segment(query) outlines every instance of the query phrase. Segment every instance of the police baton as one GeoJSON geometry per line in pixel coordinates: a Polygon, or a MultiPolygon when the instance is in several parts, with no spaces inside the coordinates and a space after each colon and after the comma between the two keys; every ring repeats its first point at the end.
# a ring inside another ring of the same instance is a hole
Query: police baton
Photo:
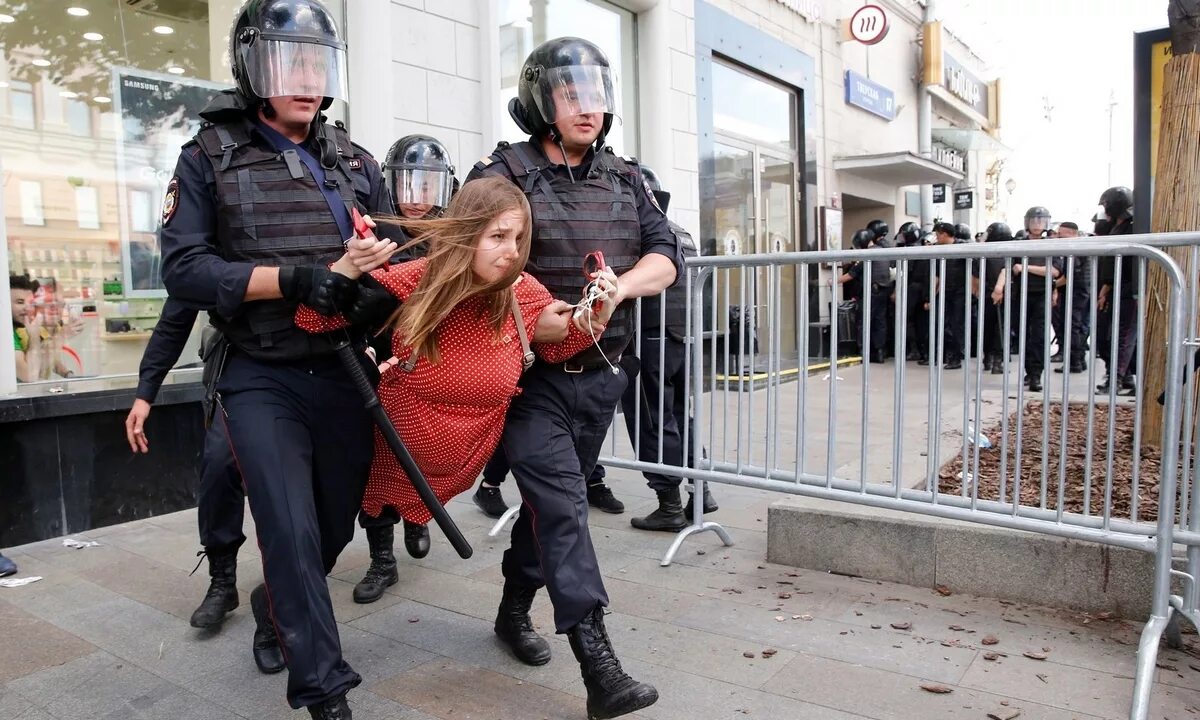
{"type": "Polygon", "coordinates": [[[472,557],[473,551],[469,543],[438,499],[430,485],[404,445],[396,429],[380,403],[378,395],[367,376],[348,337],[335,342],[335,352],[365,402],[365,406],[374,424],[378,427],[387,443],[424,504],[461,558],[466,559],[472,557]]]}

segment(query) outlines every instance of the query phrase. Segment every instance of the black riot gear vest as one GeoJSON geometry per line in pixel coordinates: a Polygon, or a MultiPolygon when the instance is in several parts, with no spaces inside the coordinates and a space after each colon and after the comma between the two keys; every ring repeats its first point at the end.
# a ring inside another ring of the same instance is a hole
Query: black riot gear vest
{"type": "MultiPolygon", "coordinates": [[[[575,172],[575,180],[542,171],[552,165],[539,146],[526,141],[512,144],[502,142],[491,156],[503,163],[529,200],[533,217],[533,237],[527,270],[548,288],[554,298],[577,304],[588,281],[583,274],[584,257],[592,251],[602,251],[606,262],[618,276],[632,268],[641,257],[641,231],[635,192],[644,191],[636,163],[617,157],[608,146],[594,153],[586,172],[575,172]]],[[[605,364],[601,352],[614,364],[631,341],[634,328],[633,303],[624,303],[613,313],[597,349],[594,345],[572,358],[571,363],[587,366],[605,364]]]]}
{"type": "MultiPolygon", "coordinates": [[[[687,299],[686,282],[682,281],[665,291],[665,301],[666,332],[675,340],[683,342],[687,335],[687,319],[686,315],[687,299]]],[[[661,322],[660,295],[652,295],[641,299],[641,325],[643,332],[650,336],[658,336],[661,322]]],[[[669,225],[679,244],[681,258],[698,257],[698,251],[692,236],[685,229],[670,220],[669,225]]]]}
{"type": "MultiPolygon", "coordinates": [[[[259,132],[246,114],[206,110],[202,117],[220,120],[205,123],[195,138],[203,152],[210,157],[214,170],[217,213],[217,239],[222,257],[229,262],[246,262],[269,266],[327,265],[343,254],[343,239],[327,200],[312,173],[291,149],[280,154],[259,132]]],[[[296,328],[294,318],[297,304],[278,298],[246,303],[233,319],[213,314],[212,321],[236,348],[257,359],[267,361],[286,361],[333,352],[328,339],[296,328]]],[[[334,188],[347,207],[355,206],[356,190],[369,191],[367,178],[351,172],[349,162],[356,150],[344,128],[318,123],[315,128],[327,185],[334,188]]]]}

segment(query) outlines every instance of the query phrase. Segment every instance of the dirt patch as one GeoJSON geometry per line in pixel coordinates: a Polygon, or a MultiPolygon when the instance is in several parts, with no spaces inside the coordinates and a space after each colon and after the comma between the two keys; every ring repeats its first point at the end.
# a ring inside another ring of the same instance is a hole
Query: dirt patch
{"type": "MultiPolygon", "coordinates": [[[[1066,512],[1082,514],[1086,503],[1093,515],[1102,515],[1105,501],[1105,477],[1108,461],[1109,405],[1094,406],[1091,457],[1092,488],[1089,497],[1085,498],[1085,473],[1088,457],[1088,405],[1071,403],[1067,412],[1066,463],[1063,506],[1066,512]]],[[[1044,428],[1049,423],[1048,469],[1046,507],[1052,510],[1058,509],[1058,478],[1064,451],[1062,444],[1062,404],[1052,404],[1046,418],[1041,402],[1027,403],[1021,428],[1021,464],[1020,501],[1022,505],[1036,507],[1041,505],[1041,496],[1044,428]]],[[[1114,518],[1127,519],[1131,517],[1132,482],[1134,462],[1133,444],[1135,409],[1131,406],[1116,406],[1114,416],[1112,514],[1114,518]]],[[[1140,454],[1137,509],[1139,521],[1156,521],[1161,455],[1157,449],[1143,447],[1140,454]]],[[[979,499],[1000,500],[1002,430],[998,423],[982,431],[994,447],[979,451],[978,494],[979,499]]],[[[1016,457],[1017,415],[1014,411],[1009,418],[1007,438],[1007,458],[1004,502],[1011,502],[1014,485],[1016,457]]],[[[942,466],[939,472],[941,493],[961,494],[962,456],[958,455],[942,466]]],[[[974,465],[974,451],[971,447],[967,459],[968,469],[974,465]]]]}

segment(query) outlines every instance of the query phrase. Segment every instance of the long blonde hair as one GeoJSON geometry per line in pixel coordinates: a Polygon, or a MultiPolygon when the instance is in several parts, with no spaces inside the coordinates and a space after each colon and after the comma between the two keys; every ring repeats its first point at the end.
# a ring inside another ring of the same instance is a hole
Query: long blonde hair
{"type": "Polygon", "coordinates": [[[454,308],[467,299],[483,295],[483,307],[480,318],[489,324],[498,340],[511,310],[512,287],[528,261],[532,231],[531,214],[526,196],[509,180],[498,177],[479,178],[465,185],[456,193],[443,217],[419,220],[396,218],[389,220],[402,226],[414,239],[400,249],[428,243],[427,267],[415,290],[392,317],[389,323],[410,347],[433,363],[439,362],[438,327],[454,308]],[[485,230],[500,214],[517,209],[523,217],[522,229],[517,239],[518,259],[504,276],[491,283],[481,282],[472,271],[475,250],[485,230]]]}

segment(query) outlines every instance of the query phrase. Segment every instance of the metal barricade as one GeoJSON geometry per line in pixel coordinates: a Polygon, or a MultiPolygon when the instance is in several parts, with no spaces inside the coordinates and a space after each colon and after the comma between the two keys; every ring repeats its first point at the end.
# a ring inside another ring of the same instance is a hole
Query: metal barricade
{"type": "MultiPolygon", "coordinates": [[[[1200,620],[1200,494],[1194,373],[1183,373],[1183,347],[1196,347],[1200,233],[961,245],[694,258],[687,261],[686,418],[679,431],[689,459],[672,459],[661,427],[650,449],[640,442],[643,413],[660,419],[669,403],[661,386],[628,416],[630,446],[619,443],[618,418],[605,465],[689,480],[698,500],[708,481],[1066,537],[1144,551],[1155,557],[1152,609],[1139,649],[1132,719],[1146,717],[1158,642],[1165,632],[1177,643],[1179,619],[1200,620]],[[1131,393],[1121,385],[1130,367],[1145,368],[1145,338],[1149,268],[1166,276],[1168,291],[1154,308],[1168,317],[1162,447],[1152,458],[1143,451],[1142,405],[1154,401],[1159,389],[1139,386],[1131,393]],[[837,279],[852,262],[861,262],[863,327],[857,338],[864,356],[857,383],[844,382],[839,373],[839,302],[825,278],[837,279]],[[890,308],[894,334],[884,345],[871,341],[882,302],[890,308]],[[807,363],[815,344],[829,349],[828,375],[811,375],[807,363]],[[1191,258],[1189,279],[1162,249],[1185,246],[1191,258]],[[878,262],[894,266],[895,292],[872,280],[878,262]],[[906,350],[923,342],[929,369],[905,363],[906,350]],[[893,350],[892,367],[865,362],[872,347],[893,350]],[[983,365],[991,332],[1003,339],[999,359],[983,365]],[[1056,295],[1069,330],[1052,341],[1056,295]],[[1172,571],[1172,547],[1187,546],[1187,570],[1172,571]],[[1111,378],[1103,393],[1095,393],[1098,360],[1111,378]],[[1060,378],[1052,371],[1051,350],[1057,347],[1065,359],[1060,378]],[[1183,580],[1184,594],[1170,597],[1172,574],[1183,580]],[[885,433],[871,428],[871,413],[883,413],[885,433]],[[1082,442],[1082,458],[1068,455],[1068,446],[1082,442]],[[1109,341],[1102,351],[1095,342],[1106,328],[1109,341]],[[1026,371],[1040,378],[1032,384],[1020,380],[1026,371]],[[982,448],[995,433],[998,448],[982,448]]],[[[720,524],[704,520],[703,503],[696,501],[690,527],[677,534],[661,561],[667,566],[686,539],[707,530],[733,544],[720,524]]],[[[636,356],[663,369],[668,357],[659,342],[657,357],[636,356]]]]}

